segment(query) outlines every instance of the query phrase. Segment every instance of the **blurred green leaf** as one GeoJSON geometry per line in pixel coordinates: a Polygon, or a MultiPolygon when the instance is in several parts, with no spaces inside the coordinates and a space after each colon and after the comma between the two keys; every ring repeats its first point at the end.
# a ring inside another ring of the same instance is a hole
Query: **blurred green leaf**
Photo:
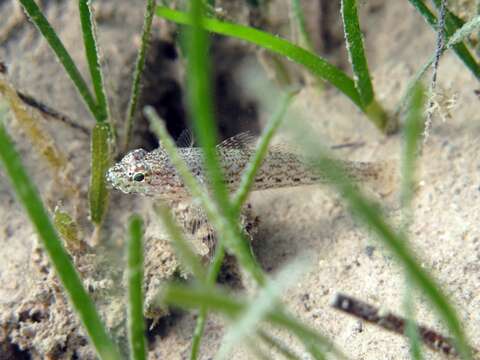
{"type": "Polygon", "coordinates": [[[137,57],[133,77],[132,85],[125,122],[124,140],[123,147],[125,153],[128,149],[129,144],[133,129],[133,124],[135,113],[136,113],[140,90],[140,81],[144,69],[146,58],[146,53],[148,49],[154,12],[156,4],[156,0],[146,0],[146,6],[142,31],[140,47],[137,57]]]}
{"type": "Polygon", "coordinates": [[[99,58],[99,52],[95,34],[91,10],[90,9],[90,0],[79,0],[79,10],[85,49],[86,53],[86,56],[89,67],[91,78],[97,101],[97,110],[95,115],[97,122],[104,122],[108,121],[108,105],[105,92],[99,58]]]}
{"type": "Polygon", "coordinates": [[[129,221],[128,254],[127,268],[128,278],[128,327],[130,351],[130,359],[135,360],[145,360],[147,357],[147,351],[145,333],[145,322],[143,310],[143,303],[144,299],[143,284],[144,272],[143,265],[144,261],[143,230],[143,220],[137,215],[132,215],[129,221]]]}
{"type": "Polygon", "coordinates": [[[173,218],[167,206],[163,204],[157,204],[156,209],[161,218],[164,225],[170,237],[179,257],[182,261],[194,275],[197,280],[203,283],[206,281],[206,272],[198,257],[192,249],[191,246],[185,238],[180,228],[173,218]]]}
{"type": "Polygon", "coordinates": [[[245,339],[257,326],[266,316],[270,312],[277,307],[277,303],[281,294],[295,283],[306,268],[305,260],[298,260],[291,263],[281,269],[274,280],[267,282],[265,286],[261,289],[255,299],[249,303],[237,320],[236,319],[227,331],[224,337],[216,356],[217,359],[226,359],[235,344],[245,339]]]}
{"type": "Polygon", "coordinates": [[[53,217],[55,227],[65,241],[67,248],[79,248],[81,245],[81,240],[79,237],[79,229],[77,224],[68,213],[63,211],[58,207],[56,207],[54,213],[54,219],[53,217]]]}
{"type": "Polygon", "coordinates": [[[301,360],[301,358],[291,350],[284,344],[279,340],[262,330],[259,330],[257,333],[258,335],[265,343],[274,348],[285,358],[289,360],[301,360]]]}
{"type": "Polygon", "coordinates": [[[110,154],[109,137],[110,127],[105,123],[97,123],[93,130],[91,142],[91,154],[92,158],[91,163],[91,175],[89,192],[90,214],[91,221],[98,226],[102,223],[108,204],[108,192],[106,185],[105,175],[110,164],[110,154]]]}
{"type": "MultiPolygon", "coordinates": [[[[405,234],[409,234],[410,225],[413,218],[411,203],[413,199],[414,192],[417,186],[415,173],[417,161],[420,149],[420,141],[423,128],[423,113],[425,97],[424,96],[424,90],[419,82],[412,90],[413,92],[410,97],[410,102],[407,117],[404,126],[404,135],[402,165],[402,179],[401,192],[400,196],[403,214],[403,230],[405,234]]],[[[415,311],[413,293],[413,282],[407,273],[406,280],[406,288],[404,298],[405,315],[407,319],[406,329],[405,332],[410,341],[410,352],[412,359],[419,360],[423,359],[421,345],[421,340],[415,320],[415,311]]]]}
{"type": "Polygon", "coordinates": [[[280,106],[275,112],[269,120],[260,137],[252,159],[248,163],[246,167],[243,171],[239,187],[233,197],[233,206],[235,210],[235,214],[239,214],[242,206],[246,200],[254,182],[256,174],[261,166],[264,159],[268,152],[268,147],[275,133],[279,127],[284,117],[288,107],[292,101],[295,94],[293,91],[284,95],[284,96],[280,101],[280,106]]]}

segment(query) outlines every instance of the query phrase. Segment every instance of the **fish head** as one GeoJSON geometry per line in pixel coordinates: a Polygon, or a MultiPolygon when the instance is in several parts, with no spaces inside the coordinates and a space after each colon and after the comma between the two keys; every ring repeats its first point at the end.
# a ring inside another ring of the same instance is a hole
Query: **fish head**
{"type": "Polygon", "coordinates": [[[134,150],[125,155],[122,160],[113,166],[107,171],[106,178],[107,182],[113,187],[125,193],[135,193],[159,197],[170,198],[176,195],[179,189],[183,188],[183,184],[179,178],[166,153],[162,148],[149,153],[143,149],[134,150]]]}
{"type": "Polygon", "coordinates": [[[148,164],[144,160],[147,153],[144,149],[138,149],[130,152],[122,158],[122,160],[114,165],[107,171],[106,178],[107,182],[113,187],[125,193],[142,193],[146,187],[150,174],[150,170],[148,164]]]}

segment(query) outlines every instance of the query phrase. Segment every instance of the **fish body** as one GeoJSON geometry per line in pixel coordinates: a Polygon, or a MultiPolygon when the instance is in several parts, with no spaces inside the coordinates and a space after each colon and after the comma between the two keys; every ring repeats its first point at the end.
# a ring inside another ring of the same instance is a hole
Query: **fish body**
{"type": "MultiPolygon", "coordinates": [[[[107,171],[107,181],[114,187],[126,193],[136,193],[163,198],[167,200],[183,200],[191,197],[181,177],[171,163],[168,154],[160,147],[151,152],[140,149],[134,150],[126,155],[121,161],[107,171]]],[[[324,181],[320,173],[314,171],[300,155],[273,147],[267,154],[255,177],[252,189],[253,191],[310,185],[324,181]]],[[[239,186],[242,174],[254,152],[254,147],[232,147],[232,141],[227,141],[216,147],[222,168],[226,184],[231,192],[235,191],[239,186]]],[[[342,163],[348,175],[359,181],[379,180],[382,172],[382,165],[377,163],[343,161],[342,163]]],[[[190,147],[188,148],[178,148],[180,155],[200,183],[208,186],[206,171],[203,165],[203,154],[201,148],[190,147]]]]}

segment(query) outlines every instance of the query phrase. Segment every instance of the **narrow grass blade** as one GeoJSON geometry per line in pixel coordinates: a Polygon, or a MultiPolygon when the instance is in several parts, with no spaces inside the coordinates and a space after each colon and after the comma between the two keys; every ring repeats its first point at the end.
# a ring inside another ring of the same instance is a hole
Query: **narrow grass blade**
{"type": "Polygon", "coordinates": [[[135,360],[145,360],[147,356],[145,333],[145,323],[143,311],[143,301],[144,297],[143,288],[143,278],[144,274],[143,265],[144,260],[143,231],[143,220],[138,216],[134,215],[130,218],[129,225],[128,254],[128,302],[129,312],[128,321],[129,333],[130,359],[135,360]]]}
{"type": "Polygon", "coordinates": [[[281,123],[288,107],[293,99],[295,92],[290,92],[285,95],[283,99],[280,100],[280,106],[268,122],[260,138],[254,154],[243,173],[238,189],[234,195],[233,201],[233,205],[235,213],[238,214],[246,199],[252,187],[256,174],[262,163],[267,153],[270,142],[281,123]]]}
{"type": "Polygon", "coordinates": [[[200,286],[188,286],[180,284],[169,284],[164,289],[160,295],[159,301],[163,302],[167,304],[179,306],[186,309],[194,309],[204,305],[209,310],[213,310],[233,318],[241,314],[241,312],[246,308],[246,301],[237,297],[234,299],[218,289],[206,289],[200,286]]]}
{"type": "Polygon", "coordinates": [[[466,23],[460,28],[449,38],[446,48],[449,49],[456,44],[460,43],[464,41],[471,35],[480,28],[480,15],[477,15],[466,23]]]}
{"type": "Polygon", "coordinates": [[[349,54],[349,58],[355,75],[354,80],[362,102],[365,107],[374,100],[374,93],[369,72],[367,61],[363,44],[363,36],[361,32],[358,16],[356,0],[341,0],[341,11],[347,48],[349,54]]]}
{"type": "MultiPolygon", "coordinates": [[[[199,312],[192,340],[192,346],[190,360],[197,360],[199,351],[201,339],[203,335],[204,329],[205,324],[207,316],[207,311],[206,307],[202,306],[199,310],[199,312]]],[[[217,245],[213,259],[209,267],[207,277],[207,282],[208,286],[213,286],[217,280],[225,255],[225,247],[223,241],[217,245]]]]}
{"type": "Polygon", "coordinates": [[[262,360],[271,360],[271,359],[262,348],[258,345],[258,340],[251,336],[250,336],[245,339],[245,343],[249,352],[253,355],[255,359],[262,360]]]}
{"type": "Polygon", "coordinates": [[[102,223],[108,204],[108,191],[106,186],[105,177],[106,172],[110,164],[110,152],[109,141],[110,127],[105,123],[97,123],[93,130],[91,144],[91,153],[92,157],[91,166],[92,166],[89,193],[90,217],[92,222],[98,226],[102,223]]]}
{"type": "Polygon", "coordinates": [[[209,195],[192,174],[184,160],[177,151],[175,143],[168,133],[163,122],[152,107],[146,106],[144,112],[150,122],[150,126],[152,130],[158,138],[162,146],[168,154],[171,161],[175,168],[180,174],[192,197],[200,200],[206,211],[208,216],[212,218],[217,211],[216,206],[209,195]]]}
{"type": "Polygon", "coordinates": [[[299,356],[278,339],[274,337],[265,331],[261,330],[257,330],[257,334],[261,339],[262,341],[270,346],[275,349],[286,359],[289,360],[301,360],[301,357],[299,356]]]}
{"type": "Polygon", "coordinates": [[[63,211],[57,206],[54,211],[53,217],[53,221],[55,228],[63,239],[65,243],[66,249],[80,249],[83,245],[79,235],[79,229],[77,224],[67,212],[63,211]]]}
{"type": "Polygon", "coordinates": [[[201,341],[204,331],[205,324],[207,315],[207,308],[204,306],[200,306],[199,312],[197,320],[192,339],[192,347],[190,356],[190,360],[195,360],[198,358],[199,354],[201,341]]]}
{"type": "Polygon", "coordinates": [[[231,205],[224,179],[217,156],[216,146],[218,137],[215,123],[213,117],[213,108],[209,74],[209,65],[207,55],[208,41],[207,34],[203,28],[203,3],[199,0],[193,0],[191,4],[191,13],[186,17],[190,19],[192,27],[188,33],[188,48],[189,66],[187,70],[189,101],[194,120],[194,127],[203,151],[204,163],[218,208],[211,221],[218,231],[219,246],[223,246],[223,241],[226,241],[228,245],[236,255],[239,261],[258,283],[262,283],[266,280],[263,272],[258,265],[251,252],[248,244],[242,235],[231,205]]]}
{"type": "MultiPolygon", "coordinates": [[[[454,51],[457,55],[465,65],[473,74],[477,79],[480,79],[480,66],[467,48],[464,43],[458,43],[453,46],[454,51]]],[[[422,0],[409,0],[412,5],[417,9],[427,22],[430,25],[435,29],[437,23],[437,19],[435,16],[424,3],[422,0]]],[[[447,21],[445,28],[445,32],[447,39],[458,29],[458,26],[453,26],[455,25],[451,21],[447,21]]]]}
{"type": "Polygon", "coordinates": [[[336,358],[343,359],[348,359],[336,346],[336,345],[327,338],[320,334],[315,330],[305,325],[287,314],[280,312],[275,312],[266,318],[272,323],[287,329],[296,335],[299,340],[303,343],[305,347],[310,353],[318,358],[322,357],[323,352],[333,354],[336,358]]]}
{"type": "Polygon", "coordinates": [[[190,3],[190,19],[192,27],[188,29],[188,61],[187,74],[188,94],[190,109],[193,119],[194,129],[203,151],[204,161],[204,165],[207,170],[215,199],[223,211],[229,216],[231,209],[228,194],[223,175],[221,171],[217,154],[216,146],[218,142],[218,131],[213,116],[213,102],[212,92],[210,86],[210,66],[207,49],[209,48],[208,36],[203,27],[203,11],[204,5],[202,0],[192,0],[190,3]]]}
{"type": "Polygon", "coordinates": [[[416,317],[415,314],[415,308],[413,296],[413,287],[410,279],[407,279],[406,290],[404,296],[403,306],[405,313],[406,319],[405,334],[409,340],[410,349],[409,350],[411,359],[416,360],[423,360],[422,345],[420,335],[417,326],[415,322],[416,317]]]}
{"type": "Polygon", "coordinates": [[[410,2],[424,18],[430,26],[434,27],[436,24],[437,20],[435,16],[430,10],[426,4],[421,0],[409,0],[410,2]]]}
{"type": "Polygon", "coordinates": [[[126,115],[125,125],[123,151],[127,152],[133,128],[134,116],[136,112],[139,98],[141,77],[144,69],[146,57],[146,53],[148,49],[150,38],[152,24],[156,1],[154,0],[146,0],[146,6],[140,46],[139,52],[137,56],[133,78],[132,87],[126,115]]]}
{"type": "Polygon", "coordinates": [[[408,227],[410,222],[411,203],[413,198],[416,182],[415,170],[416,168],[416,162],[420,148],[420,139],[423,127],[424,90],[420,83],[419,83],[411,90],[409,110],[405,123],[404,130],[404,147],[403,152],[401,173],[402,177],[401,192],[400,198],[403,211],[408,213],[406,215],[407,218],[404,222],[404,227],[408,227]]]}
{"type": "Polygon", "coordinates": [[[300,37],[300,41],[302,46],[314,54],[314,48],[312,40],[310,35],[307,29],[306,22],[302,5],[300,0],[291,0],[291,7],[294,19],[298,25],[298,29],[300,37]]]}
{"type": "Polygon", "coordinates": [[[265,275],[257,263],[250,250],[249,245],[243,237],[238,224],[232,216],[227,216],[226,212],[220,210],[217,203],[211,200],[209,194],[200,186],[184,161],[179,154],[172,139],[168,134],[163,123],[158,117],[154,109],[146,106],[145,113],[151,123],[152,129],[159,138],[163,147],[168,154],[171,162],[179,173],[189,190],[192,196],[200,201],[205,210],[209,220],[213,224],[217,231],[221,240],[218,245],[221,246],[223,241],[237,257],[240,263],[252,276],[260,285],[265,281],[265,275]]]}
{"type": "MultiPolygon", "coordinates": [[[[403,214],[403,232],[408,235],[410,226],[413,217],[412,208],[411,204],[416,186],[416,179],[415,172],[417,159],[420,148],[420,140],[423,129],[424,90],[419,82],[413,89],[406,121],[404,127],[404,144],[401,173],[402,177],[401,192],[400,196],[403,214]]],[[[419,360],[423,359],[421,347],[421,341],[419,332],[415,322],[415,308],[413,296],[414,291],[412,281],[409,274],[406,274],[406,288],[403,301],[406,319],[406,328],[405,332],[409,339],[410,343],[410,352],[412,359],[419,360]]]]}
{"type": "MultiPolygon", "coordinates": [[[[312,53],[316,55],[316,52],[314,44],[307,27],[304,10],[302,6],[301,0],[290,0],[291,8],[292,35],[294,35],[294,41],[307,50],[312,53]]],[[[309,71],[309,78],[314,78],[314,83],[320,92],[324,90],[324,85],[322,80],[317,76],[316,77],[309,71]]],[[[313,82],[309,79],[306,80],[310,83],[313,82]]],[[[274,56],[273,59],[277,59],[274,56]]],[[[283,82],[278,82],[281,84],[283,82]]]]}
{"type": "Polygon", "coordinates": [[[206,280],[206,274],[205,270],[197,256],[183,235],[181,230],[171,214],[169,209],[163,204],[157,204],[156,209],[170,237],[179,257],[182,261],[194,275],[197,280],[204,284],[206,280]]]}
{"type": "Polygon", "coordinates": [[[231,326],[225,334],[215,358],[221,360],[226,359],[234,345],[242,341],[250,334],[272,309],[276,308],[278,299],[282,293],[284,291],[294,284],[305,270],[305,263],[300,260],[298,260],[281,269],[275,280],[268,282],[259,292],[257,296],[245,309],[240,316],[231,326]]]}
{"type": "Polygon", "coordinates": [[[0,160],[15,192],[18,200],[24,207],[42,242],[56,273],[67,293],[74,309],[81,321],[99,357],[103,360],[115,360],[120,359],[119,352],[110,337],[96,310],[93,302],[84,287],[67,253],[62,245],[62,242],[54,228],[49,216],[29,176],[22,165],[20,156],[16,151],[12,142],[3,124],[3,118],[0,118],[0,160]]]}
{"type": "MultiPolygon", "coordinates": [[[[316,55],[302,48],[276,36],[270,34],[250,27],[240,25],[211,19],[203,19],[202,25],[207,31],[244,40],[278,54],[282,55],[307,68],[313,74],[329,82],[342,92],[363,111],[364,109],[360,97],[352,79],[339,69],[316,55]]],[[[188,14],[162,7],[157,7],[156,15],[179,24],[191,25],[191,21],[188,14]]]]}
{"type": "Polygon", "coordinates": [[[97,118],[98,111],[96,102],[87,85],[80,73],[73,60],[54,30],[49,23],[34,0],[19,0],[28,15],[32,21],[37,27],[44,37],[56,55],[58,59],[64,67],[67,73],[77,89],[93,116],[97,118]]]}
{"type": "Polygon", "coordinates": [[[339,164],[326,155],[325,151],[319,148],[317,139],[306,129],[301,130],[292,128],[291,130],[296,139],[300,139],[317,170],[340,192],[355,215],[378,235],[378,239],[388,247],[398,259],[414,282],[423,292],[430,302],[436,309],[440,317],[444,320],[455,340],[459,353],[466,359],[470,359],[469,348],[462,326],[456,313],[448,298],[429,274],[422,267],[407,244],[407,238],[402,234],[396,233],[383,217],[377,205],[366,199],[348,179],[339,164]]]}
{"type": "Polygon", "coordinates": [[[308,350],[315,360],[325,360],[327,359],[325,354],[314,344],[310,344],[307,349],[309,349],[308,350]]]}
{"type": "Polygon", "coordinates": [[[97,122],[107,122],[109,113],[108,107],[99,59],[98,52],[99,54],[96,38],[90,5],[90,0],[79,0],[79,10],[86,56],[89,67],[91,78],[97,101],[97,109],[95,119],[96,117],[97,122]]]}
{"type": "Polygon", "coordinates": [[[376,127],[382,131],[390,133],[396,131],[398,126],[393,119],[388,124],[389,116],[377,101],[376,101],[369,71],[365,52],[363,44],[363,37],[359,23],[356,0],[342,0],[341,5],[341,12],[344,26],[344,30],[349,58],[353,68],[355,85],[357,89],[363,105],[364,110],[376,127]]]}
{"type": "MultiPolygon", "coordinates": [[[[231,319],[235,319],[243,313],[249,304],[245,299],[233,298],[216,289],[197,287],[188,287],[184,285],[176,284],[172,284],[167,286],[162,294],[161,300],[166,303],[188,309],[206,307],[208,311],[212,311],[223,314],[231,319]]],[[[296,335],[303,344],[307,347],[313,344],[331,352],[340,358],[346,358],[328,339],[312,329],[283,312],[277,309],[268,313],[265,318],[273,324],[286,329],[296,335]]]]}

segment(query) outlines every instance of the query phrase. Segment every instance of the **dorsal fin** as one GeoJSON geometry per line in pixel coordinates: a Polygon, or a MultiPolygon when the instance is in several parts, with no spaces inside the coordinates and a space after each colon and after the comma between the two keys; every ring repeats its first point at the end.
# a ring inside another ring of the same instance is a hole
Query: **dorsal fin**
{"type": "Polygon", "coordinates": [[[255,148],[257,141],[257,137],[250,132],[246,131],[233,136],[224,140],[219,144],[217,145],[217,149],[221,150],[224,149],[236,149],[243,150],[241,149],[248,150],[246,149],[252,150],[255,148]]]}
{"type": "MultiPolygon", "coordinates": [[[[249,153],[256,150],[255,149],[258,142],[258,136],[255,135],[248,131],[237,134],[237,135],[226,139],[216,146],[218,150],[230,149],[243,150],[249,153]]],[[[269,144],[269,152],[279,152],[288,153],[301,154],[302,152],[299,146],[289,143],[282,142],[275,144],[269,144]]]]}
{"type": "Polygon", "coordinates": [[[194,135],[190,129],[189,128],[185,128],[176,140],[176,143],[177,147],[184,148],[190,148],[194,146],[195,144],[195,139],[194,135]]]}

